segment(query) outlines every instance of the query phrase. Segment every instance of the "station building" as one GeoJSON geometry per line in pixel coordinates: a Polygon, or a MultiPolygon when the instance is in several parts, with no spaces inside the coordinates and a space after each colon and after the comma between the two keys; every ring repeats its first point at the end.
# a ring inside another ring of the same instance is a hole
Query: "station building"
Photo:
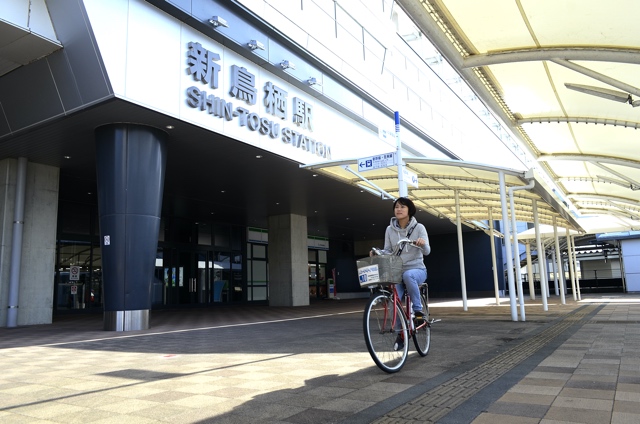
{"type": "MultiPolygon", "coordinates": [[[[486,109],[474,111],[459,79],[445,80],[447,66],[434,48],[430,65],[397,35],[409,20],[393,2],[174,0],[15,0],[0,10],[0,178],[0,307],[0,326],[52,323],[54,314],[104,312],[106,330],[145,329],[152,309],[187,307],[231,307],[252,302],[279,306],[300,306],[321,298],[367,296],[358,284],[355,260],[380,244],[392,213],[391,202],[309,170],[304,165],[357,158],[377,159],[396,150],[394,111],[400,111],[401,152],[406,156],[469,161],[524,171],[528,168],[514,143],[486,109]]],[[[420,210],[417,217],[428,229],[434,254],[425,258],[433,295],[455,295],[460,292],[456,229],[454,223],[420,210]]],[[[464,227],[469,293],[491,293],[494,285],[488,235],[464,227]]]]}

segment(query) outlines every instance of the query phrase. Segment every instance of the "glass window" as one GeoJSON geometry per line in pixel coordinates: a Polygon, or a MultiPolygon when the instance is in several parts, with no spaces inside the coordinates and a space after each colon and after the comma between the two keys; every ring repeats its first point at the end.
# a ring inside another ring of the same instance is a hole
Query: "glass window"
{"type": "Polygon", "coordinates": [[[97,307],[102,307],[102,268],[100,247],[89,242],[59,240],[57,250],[55,294],[55,309],[60,310],[85,309],[97,307]]]}
{"type": "Polygon", "coordinates": [[[323,250],[319,250],[321,251],[318,251],[318,262],[321,263],[326,263],[327,261],[327,251],[323,250]]]}
{"type": "Polygon", "coordinates": [[[267,263],[264,261],[253,261],[251,270],[252,274],[252,284],[261,283],[267,283],[267,263]]]}
{"type": "Polygon", "coordinates": [[[266,246],[264,245],[257,244],[253,245],[253,258],[266,258],[266,246]]]}
{"type": "Polygon", "coordinates": [[[267,299],[267,287],[265,286],[254,286],[252,289],[252,296],[251,300],[256,301],[268,300],[267,299]]]}

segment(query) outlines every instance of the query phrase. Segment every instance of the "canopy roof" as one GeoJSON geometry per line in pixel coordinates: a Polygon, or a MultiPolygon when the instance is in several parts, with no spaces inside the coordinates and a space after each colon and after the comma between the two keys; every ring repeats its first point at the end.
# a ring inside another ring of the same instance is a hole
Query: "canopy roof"
{"type": "Polygon", "coordinates": [[[635,29],[640,11],[640,2],[633,0],[619,0],[607,3],[588,1],[576,2],[525,0],[507,2],[499,0],[468,1],[452,0],[397,0],[402,8],[413,18],[416,25],[458,71],[481,99],[508,125],[575,208],[579,217],[606,217],[587,231],[640,229],[640,134],[637,130],[640,124],[640,33],[635,29]]]}
{"type": "MultiPolygon", "coordinates": [[[[491,213],[494,220],[502,219],[502,209],[500,183],[500,173],[504,176],[505,188],[522,187],[533,181],[535,186],[530,190],[517,190],[513,192],[515,214],[518,221],[534,222],[533,206],[536,199],[539,223],[553,225],[555,216],[557,226],[573,228],[578,231],[585,232],[571,215],[570,211],[558,199],[537,174],[461,161],[432,159],[410,157],[403,159],[409,172],[418,175],[418,187],[408,185],[408,196],[413,200],[417,207],[443,219],[448,219],[453,222],[457,221],[456,192],[458,199],[461,223],[476,229],[488,230],[487,225],[480,221],[489,219],[491,213]]],[[[394,198],[399,197],[398,180],[398,171],[396,166],[358,172],[358,160],[335,161],[301,167],[311,169],[373,193],[386,193],[394,198]]]]}

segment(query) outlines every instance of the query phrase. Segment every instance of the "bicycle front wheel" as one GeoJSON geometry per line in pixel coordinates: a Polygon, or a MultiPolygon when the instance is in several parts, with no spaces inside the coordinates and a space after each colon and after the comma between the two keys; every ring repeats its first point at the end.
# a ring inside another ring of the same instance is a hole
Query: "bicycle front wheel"
{"type": "Polygon", "coordinates": [[[413,339],[417,352],[423,357],[427,355],[430,349],[431,335],[431,330],[428,301],[428,287],[425,285],[420,288],[420,293],[422,309],[425,319],[424,321],[415,323],[415,331],[413,334],[413,339]]]}
{"type": "Polygon", "coordinates": [[[364,336],[367,348],[377,366],[386,372],[391,373],[399,371],[403,366],[408,355],[408,337],[407,324],[401,309],[398,305],[393,302],[393,297],[383,293],[375,293],[368,303],[364,311],[363,324],[364,336]]]}

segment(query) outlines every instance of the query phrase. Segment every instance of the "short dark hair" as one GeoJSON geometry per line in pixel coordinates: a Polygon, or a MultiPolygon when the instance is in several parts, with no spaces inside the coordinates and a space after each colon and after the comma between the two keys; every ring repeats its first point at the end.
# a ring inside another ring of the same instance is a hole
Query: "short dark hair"
{"type": "Polygon", "coordinates": [[[409,198],[403,197],[399,197],[394,201],[392,210],[394,210],[396,206],[397,203],[401,203],[400,204],[408,207],[408,212],[410,217],[413,217],[416,213],[417,210],[414,204],[409,198]]]}

